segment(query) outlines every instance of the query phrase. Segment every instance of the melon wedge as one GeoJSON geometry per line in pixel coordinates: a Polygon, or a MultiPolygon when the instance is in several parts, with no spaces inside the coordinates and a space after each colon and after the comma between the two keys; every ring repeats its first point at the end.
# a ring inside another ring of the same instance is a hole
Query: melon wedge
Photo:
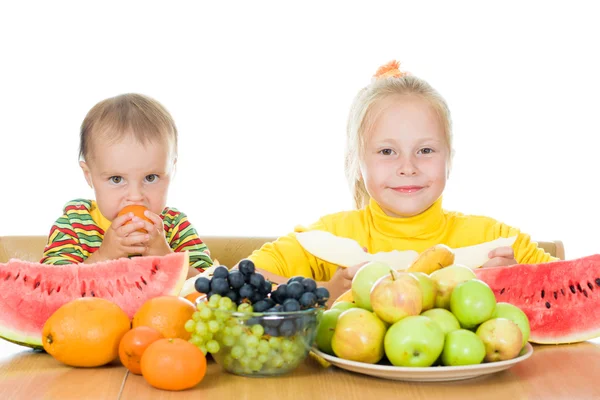
{"type": "Polygon", "coordinates": [[[600,336],[600,254],[567,261],[557,261],[533,265],[523,264],[504,267],[484,268],[475,271],[476,276],[488,284],[493,291],[498,302],[508,302],[520,308],[529,318],[531,332],[529,341],[534,343],[549,344],[558,344],[580,342],[600,336]]]}
{"type": "Polygon", "coordinates": [[[77,264],[58,266],[27,262],[15,259],[0,265],[0,337],[15,343],[34,348],[42,348],[41,334],[44,323],[60,306],[76,298],[91,296],[104,298],[117,304],[131,318],[142,304],[150,298],[163,295],[178,295],[186,278],[189,264],[189,256],[187,252],[181,252],[159,257],[155,256],[124,258],[91,264],[77,264]]]}

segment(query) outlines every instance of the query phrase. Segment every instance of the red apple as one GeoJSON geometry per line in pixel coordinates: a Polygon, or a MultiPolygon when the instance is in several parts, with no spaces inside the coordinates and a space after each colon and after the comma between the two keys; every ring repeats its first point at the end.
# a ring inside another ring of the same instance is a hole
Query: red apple
{"type": "Polygon", "coordinates": [[[422,309],[422,296],[419,280],[409,273],[392,271],[389,274],[376,281],[371,290],[370,295],[370,302],[374,312],[382,321],[392,324],[408,316],[412,316],[419,315],[422,309]]]}

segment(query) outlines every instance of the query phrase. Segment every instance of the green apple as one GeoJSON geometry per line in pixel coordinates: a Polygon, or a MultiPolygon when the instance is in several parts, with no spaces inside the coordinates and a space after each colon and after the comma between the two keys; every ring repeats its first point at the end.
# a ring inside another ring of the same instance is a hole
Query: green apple
{"type": "Polygon", "coordinates": [[[456,317],[449,311],[445,309],[441,308],[435,308],[421,313],[422,316],[425,316],[431,319],[438,324],[445,335],[453,331],[460,329],[460,324],[456,317]]]}
{"type": "Polygon", "coordinates": [[[457,264],[437,270],[430,275],[431,279],[436,283],[437,291],[435,302],[435,307],[449,309],[450,307],[450,300],[451,294],[455,286],[460,283],[466,281],[477,278],[476,277],[475,273],[469,268],[465,266],[457,264]]]}
{"type": "Polygon", "coordinates": [[[338,319],[339,315],[346,310],[336,309],[332,309],[325,311],[321,317],[317,331],[315,341],[318,348],[325,353],[333,355],[334,354],[331,346],[331,342],[334,334],[338,319]]]}
{"type": "Polygon", "coordinates": [[[344,301],[340,301],[332,306],[331,309],[338,309],[344,311],[351,308],[355,308],[358,307],[354,302],[344,301]]]}
{"type": "Polygon", "coordinates": [[[518,355],[522,347],[522,334],[520,329],[515,323],[508,319],[504,318],[495,318],[486,321],[479,326],[476,333],[483,342],[486,349],[485,361],[490,362],[500,361],[513,359],[518,355]]]}
{"type": "Polygon", "coordinates": [[[386,325],[372,312],[359,308],[352,308],[341,313],[338,318],[331,344],[332,350],[337,357],[348,360],[374,364],[381,360],[384,354],[384,346],[383,344],[386,331],[386,325]]]}
{"type": "Polygon", "coordinates": [[[387,323],[392,324],[403,318],[420,314],[422,306],[422,297],[419,280],[409,273],[403,272],[390,271],[390,273],[382,277],[376,281],[371,290],[370,297],[370,302],[373,310],[380,319],[387,323]]]}
{"type": "Polygon", "coordinates": [[[430,366],[439,358],[444,346],[444,334],[438,324],[427,317],[421,316],[410,316],[400,320],[391,326],[385,335],[384,345],[385,353],[390,362],[395,366],[426,367],[430,366]]]}
{"type": "Polygon", "coordinates": [[[484,322],[490,319],[496,308],[496,300],[493,292],[489,286],[483,281],[477,279],[473,279],[458,284],[454,289],[451,295],[450,310],[456,317],[463,328],[471,329],[484,322]]]}
{"type": "Polygon", "coordinates": [[[425,311],[434,308],[435,303],[435,299],[437,291],[437,288],[434,281],[426,274],[422,272],[412,272],[411,275],[418,279],[420,286],[422,297],[422,311],[425,311]]]}
{"type": "Polygon", "coordinates": [[[527,316],[521,309],[516,306],[505,302],[501,302],[496,304],[496,308],[491,318],[505,318],[510,320],[517,324],[520,329],[523,336],[523,341],[522,346],[524,347],[528,340],[530,336],[530,326],[529,321],[527,316]]]}
{"type": "Polygon", "coordinates": [[[370,301],[370,293],[373,286],[376,281],[383,276],[390,273],[391,269],[389,265],[381,262],[369,262],[360,268],[356,273],[352,281],[351,287],[353,299],[357,306],[369,311],[373,311],[370,301]]]}
{"type": "Polygon", "coordinates": [[[460,329],[451,332],[446,335],[444,346],[441,357],[443,365],[452,366],[479,364],[485,359],[486,351],[483,341],[474,333],[468,330],[460,329]]]}

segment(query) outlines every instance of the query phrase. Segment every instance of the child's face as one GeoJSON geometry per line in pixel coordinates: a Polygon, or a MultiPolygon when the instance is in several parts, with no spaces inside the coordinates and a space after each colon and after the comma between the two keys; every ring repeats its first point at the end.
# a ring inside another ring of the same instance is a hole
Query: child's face
{"type": "Polygon", "coordinates": [[[176,161],[172,149],[172,145],[159,142],[149,142],[144,145],[139,142],[131,135],[126,135],[123,139],[114,143],[108,143],[100,138],[91,144],[91,153],[88,162],[80,162],[87,182],[93,187],[100,212],[108,219],[112,221],[123,207],[131,204],[142,205],[146,207],[152,212],[159,215],[166,205],[168,190],[176,161]]]}
{"type": "Polygon", "coordinates": [[[380,205],[387,215],[397,217],[410,217],[421,213],[431,206],[441,195],[445,187],[448,171],[449,152],[443,126],[438,115],[428,102],[420,97],[411,95],[389,97],[376,104],[371,112],[373,125],[366,133],[364,151],[360,165],[363,178],[369,195],[380,205]]]}

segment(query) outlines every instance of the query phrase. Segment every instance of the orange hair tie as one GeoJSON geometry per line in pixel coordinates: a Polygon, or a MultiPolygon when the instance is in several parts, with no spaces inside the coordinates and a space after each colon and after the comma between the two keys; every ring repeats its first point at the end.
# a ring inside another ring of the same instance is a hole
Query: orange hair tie
{"type": "Polygon", "coordinates": [[[372,78],[377,79],[393,77],[405,77],[409,73],[400,71],[400,62],[393,60],[378,68],[378,69],[372,78]]]}

